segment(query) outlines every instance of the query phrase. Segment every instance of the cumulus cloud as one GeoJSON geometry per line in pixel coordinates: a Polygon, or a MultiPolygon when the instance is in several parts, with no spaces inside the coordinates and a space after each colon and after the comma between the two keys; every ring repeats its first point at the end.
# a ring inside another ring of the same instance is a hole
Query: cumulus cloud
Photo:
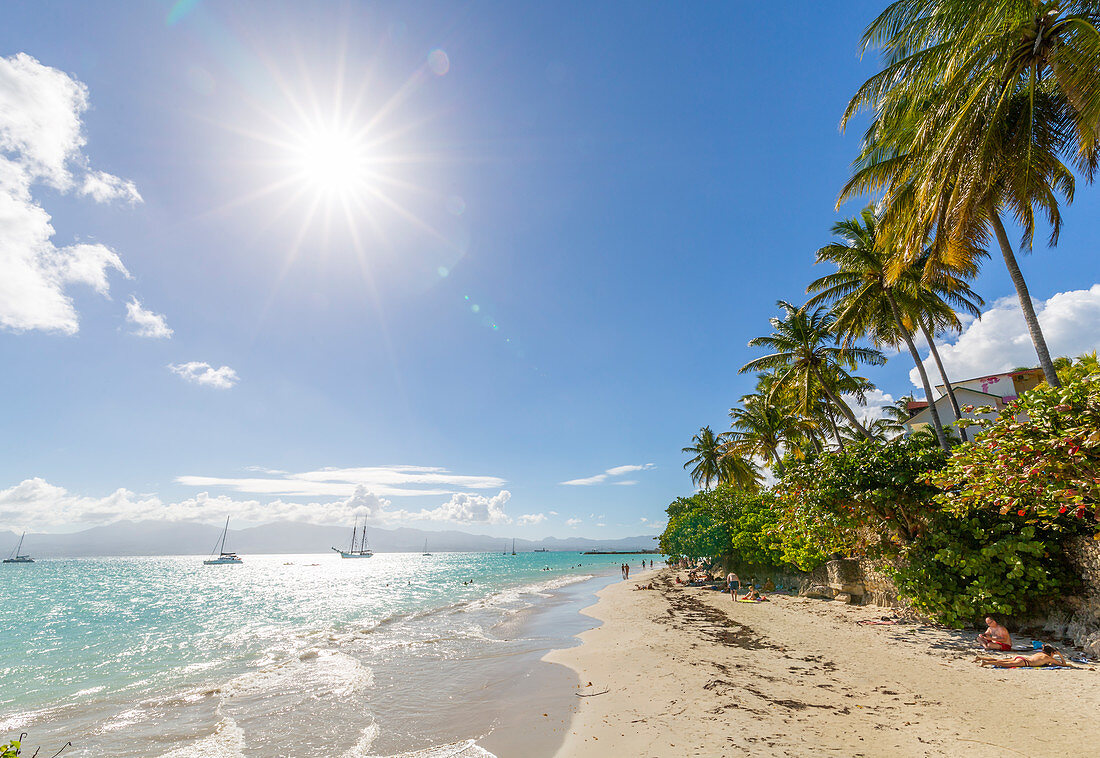
{"type": "MultiPolygon", "coordinates": [[[[655,465],[651,463],[641,464],[623,465],[610,468],[599,474],[587,477],[570,480],[562,482],[559,484],[570,486],[589,486],[603,483],[610,479],[624,474],[633,472],[654,469],[655,465]]],[[[622,482],[622,483],[633,484],[637,482],[622,482]]]]}
{"type": "Polygon", "coordinates": [[[516,522],[521,525],[534,525],[539,524],[545,521],[547,517],[545,513],[538,513],[534,514],[523,514],[517,518],[516,522]]]}
{"type": "Polygon", "coordinates": [[[190,382],[220,389],[230,389],[238,383],[239,378],[235,370],[227,366],[222,366],[216,369],[206,362],[194,361],[180,364],[169,364],[168,369],[190,382]]]}
{"type": "MultiPolygon", "coordinates": [[[[262,502],[258,499],[239,500],[225,495],[212,495],[205,491],[180,501],[166,502],[155,495],[138,495],[122,487],[104,497],[77,495],[39,478],[32,478],[0,492],[0,528],[22,529],[82,525],[101,525],[123,520],[152,519],[174,521],[217,522],[230,515],[245,522],[296,521],[324,524],[349,523],[358,518],[377,525],[416,521],[448,521],[461,524],[513,523],[503,510],[511,494],[505,490],[490,498],[479,496],[452,499],[437,508],[414,511],[392,508],[392,502],[360,486],[349,497],[323,502],[289,502],[279,499],[262,502]]],[[[542,514],[528,514],[520,518],[520,523],[540,523],[542,514]]]]}
{"type": "Polygon", "coordinates": [[[492,476],[456,474],[444,468],[412,465],[330,468],[294,473],[252,467],[251,470],[271,475],[266,477],[220,477],[188,475],[176,477],[177,483],[195,487],[223,487],[242,493],[308,497],[348,496],[361,486],[382,496],[449,495],[454,493],[456,488],[472,490],[501,488],[507,482],[503,478],[492,476]]]}
{"type": "Polygon", "coordinates": [[[582,519],[576,518],[571,518],[566,520],[566,525],[570,527],[575,527],[580,524],[583,523],[582,519]]]}
{"type": "MultiPolygon", "coordinates": [[[[1009,370],[1019,366],[1037,366],[1037,358],[1016,297],[1006,297],[996,301],[991,309],[983,313],[981,319],[973,321],[961,332],[953,343],[937,343],[948,376],[953,380],[963,380],[1009,370]]],[[[1090,288],[1057,293],[1045,301],[1034,301],[1036,312],[1052,357],[1064,355],[1074,356],[1100,348],[1100,284],[1094,284],[1090,288]]],[[[934,362],[929,357],[924,364],[934,385],[940,383],[934,362]]],[[[909,373],[913,386],[920,386],[919,375],[915,368],[909,373]]]]}
{"type": "Polygon", "coordinates": [[[129,276],[118,254],[102,244],[77,244],[59,247],[54,244],[52,219],[31,193],[35,186],[44,185],[64,193],[75,190],[103,202],[119,198],[134,204],[142,199],[132,183],[99,171],[91,171],[82,150],[85,142],[81,129],[81,116],[88,106],[88,88],[62,71],[45,66],[23,53],[0,59],[0,326],[14,331],[41,330],[72,334],[78,332],[79,318],[67,289],[72,285],[85,284],[106,297],[109,271],[129,276]]]}
{"type": "Polygon", "coordinates": [[[153,338],[170,338],[174,332],[167,324],[165,316],[153,312],[143,307],[141,303],[135,295],[127,304],[127,311],[126,320],[134,326],[132,333],[138,336],[153,338]]]}
{"type": "Polygon", "coordinates": [[[842,398],[854,412],[861,424],[865,425],[885,416],[884,407],[894,404],[895,400],[893,395],[877,388],[865,393],[865,404],[861,406],[857,397],[852,394],[843,394],[842,398]]]}

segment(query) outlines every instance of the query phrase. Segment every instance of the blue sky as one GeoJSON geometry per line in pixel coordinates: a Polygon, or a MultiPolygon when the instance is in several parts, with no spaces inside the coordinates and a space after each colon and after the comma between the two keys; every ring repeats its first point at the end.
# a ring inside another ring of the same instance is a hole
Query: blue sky
{"type": "MultiPolygon", "coordinates": [[[[70,85],[31,80],[39,65],[86,87],[88,108],[74,112],[83,140],[64,158],[71,182],[40,175],[30,183],[31,205],[49,213],[53,246],[101,245],[119,260],[97,292],[89,276],[50,279],[77,319],[76,325],[23,300],[0,333],[0,390],[8,401],[0,450],[0,526],[63,530],[125,517],[349,520],[359,512],[378,522],[525,536],[578,534],[613,537],[654,531],[669,500],[692,491],[680,450],[703,423],[725,429],[727,410],[753,383],[736,371],[750,356],[747,339],[766,332],[776,298],[802,300],[815,249],[825,243],[860,131],[841,136],[836,125],[849,95],[876,67],[859,56],[858,37],[881,3],[693,4],[487,3],[208,3],[198,2],[24,3],[5,10],[0,49],[29,109],[55,107],[32,88],[70,85]],[[317,172],[315,147],[334,142],[344,147],[317,172]],[[96,190],[84,178],[99,170],[118,178],[96,190]]],[[[1056,251],[1040,248],[1022,263],[1034,296],[1045,308],[1055,352],[1093,349],[1100,331],[1100,293],[1095,256],[1096,189],[1081,186],[1056,251]]],[[[1019,315],[1006,300],[947,351],[958,373],[983,373],[1029,362],[1019,315]]],[[[907,355],[866,374],[894,397],[913,391],[907,355]]],[[[998,260],[975,283],[992,307],[1014,292],[998,260]]],[[[20,148],[0,123],[0,156],[23,161],[30,140],[48,141],[52,134],[33,128],[20,148]]],[[[16,220],[0,221],[0,234],[14,235],[16,220]]]]}

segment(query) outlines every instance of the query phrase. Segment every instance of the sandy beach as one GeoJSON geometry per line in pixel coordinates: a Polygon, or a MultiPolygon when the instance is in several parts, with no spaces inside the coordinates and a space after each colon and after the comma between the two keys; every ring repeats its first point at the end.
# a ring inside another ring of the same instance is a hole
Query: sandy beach
{"type": "Polygon", "coordinates": [[[556,758],[726,756],[1005,756],[1096,756],[1100,736],[1095,717],[1100,701],[1100,670],[1095,668],[998,670],[978,667],[972,634],[913,623],[865,627],[857,622],[893,614],[889,609],[778,595],[766,603],[733,603],[727,593],[675,586],[673,571],[650,572],[601,590],[597,604],[583,611],[603,624],[580,635],[581,646],[551,652],[543,659],[573,668],[580,680],[576,711],[556,758]],[[655,580],[655,591],[634,591],[637,582],[655,580]]]}

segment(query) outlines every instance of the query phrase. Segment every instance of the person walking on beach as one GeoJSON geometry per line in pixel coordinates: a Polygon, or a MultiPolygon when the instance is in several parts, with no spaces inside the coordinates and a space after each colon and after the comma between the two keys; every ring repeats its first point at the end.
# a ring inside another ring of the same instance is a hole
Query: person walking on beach
{"type": "Polygon", "coordinates": [[[628,563],[624,564],[625,574],[625,578],[629,580],[630,568],[628,563]]]}
{"type": "Polygon", "coordinates": [[[727,575],[727,589],[729,592],[733,601],[737,599],[736,594],[740,589],[740,581],[738,575],[732,571],[727,575]]]}

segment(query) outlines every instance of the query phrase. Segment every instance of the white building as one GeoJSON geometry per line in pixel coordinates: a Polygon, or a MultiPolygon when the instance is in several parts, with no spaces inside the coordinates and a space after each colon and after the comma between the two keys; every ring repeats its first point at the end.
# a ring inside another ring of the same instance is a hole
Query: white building
{"type": "MultiPolygon", "coordinates": [[[[993,411],[984,414],[962,411],[963,418],[976,419],[980,418],[993,419],[998,417],[1006,405],[1017,399],[1020,394],[1037,386],[1044,381],[1042,369],[1036,368],[984,376],[953,383],[954,392],[960,408],[968,406],[980,407],[989,406],[993,411]]],[[[909,433],[931,424],[931,412],[926,401],[917,401],[909,404],[910,418],[905,425],[909,433]]],[[[943,384],[935,387],[937,394],[935,406],[945,427],[954,423],[954,415],[943,384]]]]}

